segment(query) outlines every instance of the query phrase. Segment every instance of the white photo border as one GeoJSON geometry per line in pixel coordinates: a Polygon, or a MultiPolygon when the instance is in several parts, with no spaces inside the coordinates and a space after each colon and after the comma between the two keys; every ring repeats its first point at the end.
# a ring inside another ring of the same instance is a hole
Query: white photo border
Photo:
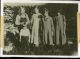
{"type": "MultiPolygon", "coordinates": [[[[19,3],[24,3],[22,2],[29,3],[74,3],[74,4],[78,3],[78,13],[80,13],[80,2],[78,1],[40,1],[34,0],[36,1],[32,0],[28,1],[30,0],[13,0],[15,1],[11,0],[1,0],[1,16],[3,16],[3,7],[4,3],[16,3],[14,2],[19,3]]],[[[67,57],[71,58],[74,57],[72,58],[80,57],[80,44],[78,44],[78,56],[63,56],[59,55],[61,56],[53,55],[46,55],[48,56],[44,55],[3,55],[2,50],[3,52],[3,48],[0,49],[1,50],[0,55],[1,53],[1,57],[46,57],[49,58],[47,57],[53,58],[53,57],[57,58],[55,57],[60,58],[69,58],[67,57]]]]}

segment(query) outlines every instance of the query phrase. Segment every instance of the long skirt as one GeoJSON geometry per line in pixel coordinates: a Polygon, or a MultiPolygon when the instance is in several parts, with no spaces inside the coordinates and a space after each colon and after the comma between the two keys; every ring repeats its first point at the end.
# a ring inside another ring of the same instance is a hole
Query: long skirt
{"type": "Polygon", "coordinates": [[[39,24],[37,25],[33,25],[32,32],[31,43],[34,43],[38,48],[39,44],[39,24]]]}

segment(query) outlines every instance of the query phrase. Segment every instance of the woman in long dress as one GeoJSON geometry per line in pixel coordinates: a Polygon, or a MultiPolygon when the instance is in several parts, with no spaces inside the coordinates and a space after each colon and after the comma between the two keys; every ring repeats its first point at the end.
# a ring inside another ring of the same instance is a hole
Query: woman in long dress
{"type": "Polygon", "coordinates": [[[35,10],[35,14],[32,15],[31,24],[33,22],[32,32],[31,43],[34,43],[37,48],[39,45],[39,24],[40,18],[38,16],[42,15],[40,14],[38,8],[37,7],[33,10],[35,10]]]}

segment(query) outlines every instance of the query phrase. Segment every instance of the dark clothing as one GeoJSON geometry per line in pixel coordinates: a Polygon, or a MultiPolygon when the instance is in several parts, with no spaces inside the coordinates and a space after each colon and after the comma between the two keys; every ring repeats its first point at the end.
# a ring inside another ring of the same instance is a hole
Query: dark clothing
{"type": "Polygon", "coordinates": [[[26,24],[27,20],[28,19],[24,18],[21,17],[20,23],[24,24],[22,25],[26,24]]]}
{"type": "Polygon", "coordinates": [[[28,41],[29,37],[25,36],[27,37],[24,36],[21,36],[20,48],[21,55],[23,52],[24,54],[26,50],[27,51],[29,48],[29,42],[28,41]]]}
{"type": "Polygon", "coordinates": [[[40,18],[39,23],[39,36],[40,42],[39,40],[40,44],[43,44],[43,34],[44,28],[43,17],[42,15],[37,16],[40,18]]]}

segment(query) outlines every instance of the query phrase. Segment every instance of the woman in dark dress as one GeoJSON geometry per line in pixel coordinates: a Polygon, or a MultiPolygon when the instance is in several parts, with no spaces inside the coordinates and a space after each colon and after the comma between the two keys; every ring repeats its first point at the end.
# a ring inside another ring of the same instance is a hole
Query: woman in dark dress
{"type": "Polygon", "coordinates": [[[16,16],[16,20],[15,23],[18,27],[19,33],[20,31],[23,27],[23,26],[28,24],[29,22],[29,18],[27,14],[25,12],[25,8],[24,7],[20,7],[20,13],[16,16]]]}

